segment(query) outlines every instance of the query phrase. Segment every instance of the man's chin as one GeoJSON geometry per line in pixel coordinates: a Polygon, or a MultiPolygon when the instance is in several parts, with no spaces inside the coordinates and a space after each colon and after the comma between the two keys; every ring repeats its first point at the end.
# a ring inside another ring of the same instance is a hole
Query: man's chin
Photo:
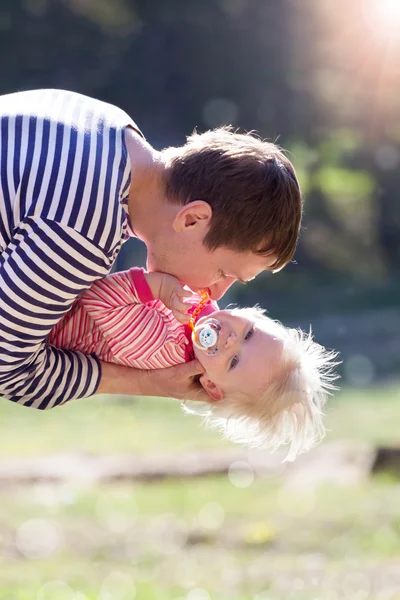
{"type": "Polygon", "coordinates": [[[157,252],[152,251],[147,248],[146,267],[149,272],[168,272],[167,266],[167,262],[164,257],[163,253],[157,252]]]}
{"type": "Polygon", "coordinates": [[[188,287],[191,291],[199,295],[200,295],[201,291],[206,290],[211,299],[211,291],[209,287],[203,286],[199,286],[197,281],[195,286],[191,284],[196,282],[191,282],[191,274],[187,277],[182,278],[178,272],[174,271],[174,269],[168,268],[166,264],[157,260],[155,256],[148,255],[146,263],[146,270],[149,272],[157,272],[166,273],[175,277],[184,285],[188,287]]]}
{"type": "Polygon", "coordinates": [[[210,297],[211,299],[211,291],[209,287],[203,286],[200,287],[196,286],[191,286],[190,284],[186,283],[187,286],[194,292],[200,295],[202,291],[206,291],[210,297]]]}

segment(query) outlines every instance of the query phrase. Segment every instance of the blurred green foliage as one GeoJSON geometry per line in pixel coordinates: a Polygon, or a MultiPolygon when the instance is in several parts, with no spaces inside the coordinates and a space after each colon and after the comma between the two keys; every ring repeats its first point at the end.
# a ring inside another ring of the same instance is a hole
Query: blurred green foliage
{"type": "MultiPolygon", "coordinates": [[[[215,449],[222,451],[234,448],[232,443],[222,440],[220,434],[202,426],[201,417],[186,414],[181,410],[179,401],[162,398],[139,398],[98,396],[68,403],[64,406],[50,411],[34,411],[3,400],[0,404],[0,429],[1,453],[2,457],[21,456],[35,456],[81,452],[97,455],[126,454],[144,455],[154,453],[172,454],[215,449]]],[[[400,420],[400,388],[394,386],[383,390],[378,388],[363,390],[344,389],[327,402],[326,413],[327,441],[351,440],[371,445],[382,443],[395,443],[398,439],[398,424],[400,420]],[[357,427],[353,424],[356,415],[357,427]]]]}
{"type": "Polygon", "coordinates": [[[203,129],[226,123],[257,132],[289,149],[300,174],[306,196],[305,229],[297,258],[296,277],[303,277],[306,271],[317,284],[324,270],[340,280],[341,274],[366,277],[365,263],[369,263],[369,274],[386,281],[399,273],[400,204],[397,200],[400,174],[400,107],[398,103],[400,44],[388,36],[389,23],[377,22],[379,0],[355,0],[349,9],[347,0],[312,2],[248,0],[169,0],[119,0],[111,3],[106,0],[3,0],[0,10],[0,51],[3,58],[0,68],[0,93],[41,86],[68,87],[112,102],[127,110],[157,147],[180,142],[196,127],[203,129]]]}

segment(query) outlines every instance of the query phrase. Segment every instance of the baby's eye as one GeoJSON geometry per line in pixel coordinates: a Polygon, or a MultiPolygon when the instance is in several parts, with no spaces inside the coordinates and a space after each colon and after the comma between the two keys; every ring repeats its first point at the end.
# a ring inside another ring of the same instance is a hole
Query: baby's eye
{"type": "Polygon", "coordinates": [[[250,339],[254,333],[254,325],[247,333],[244,338],[246,340],[250,339]]]}
{"type": "Polygon", "coordinates": [[[234,368],[238,364],[239,360],[238,356],[234,356],[231,361],[230,366],[230,370],[234,368]]]}

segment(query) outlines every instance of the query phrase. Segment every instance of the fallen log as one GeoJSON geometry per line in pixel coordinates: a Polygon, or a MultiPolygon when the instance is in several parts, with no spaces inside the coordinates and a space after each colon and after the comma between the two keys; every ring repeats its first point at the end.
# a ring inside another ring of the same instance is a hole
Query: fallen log
{"type": "Polygon", "coordinates": [[[111,483],[125,481],[150,482],[165,479],[177,479],[229,474],[234,472],[252,472],[254,476],[265,477],[283,476],[294,484],[309,486],[322,481],[332,481],[344,483],[355,482],[368,476],[375,457],[375,452],[367,448],[340,443],[322,445],[310,452],[301,456],[293,463],[282,463],[285,453],[272,454],[265,451],[236,449],[225,451],[209,451],[193,452],[177,455],[124,455],[102,456],[77,453],[25,458],[12,458],[0,460],[0,486],[17,485],[28,485],[36,483],[52,483],[56,484],[73,481],[89,484],[111,483]]]}

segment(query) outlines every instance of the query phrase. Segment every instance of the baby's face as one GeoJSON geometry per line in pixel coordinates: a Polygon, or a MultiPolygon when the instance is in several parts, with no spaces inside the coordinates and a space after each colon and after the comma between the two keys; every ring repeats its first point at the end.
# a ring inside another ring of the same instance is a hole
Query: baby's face
{"type": "Polygon", "coordinates": [[[209,355],[206,350],[194,348],[196,357],[204,367],[205,373],[201,380],[203,385],[211,397],[218,401],[226,395],[233,395],[237,392],[252,395],[258,394],[278,373],[281,363],[284,341],[283,336],[274,322],[267,319],[263,320],[261,329],[258,319],[253,321],[245,317],[233,314],[229,311],[217,311],[198,320],[199,325],[211,318],[219,322],[220,328],[217,346],[218,350],[215,355],[209,355]]]}

